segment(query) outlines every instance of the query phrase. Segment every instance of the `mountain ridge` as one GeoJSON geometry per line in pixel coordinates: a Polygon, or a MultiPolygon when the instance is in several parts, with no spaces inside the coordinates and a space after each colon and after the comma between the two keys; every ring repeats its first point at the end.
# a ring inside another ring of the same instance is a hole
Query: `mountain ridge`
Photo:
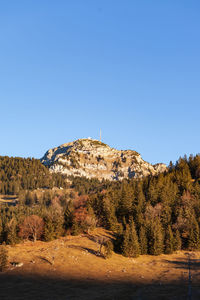
{"type": "Polygon", "coordinates": [[[87,139],[79,139],[72,142],[66,143],[48,150],[41,159],[41,161],[44,165],[48,166],[51,172],[60,173],[70,176],[77,176],[81,177],[84,176],[88,178],[97,178],[100,180],[105,179],[113,181],[114,180],[122,180],[125,178],[141,178],[150,175],[156,175],[167,170],[166,164],[160,163],[153,165],[143,160],[140,154],[133,150],[119,150],[112,148],[108,145],[103,143],[100,141],[89,138],[87,139]]]}

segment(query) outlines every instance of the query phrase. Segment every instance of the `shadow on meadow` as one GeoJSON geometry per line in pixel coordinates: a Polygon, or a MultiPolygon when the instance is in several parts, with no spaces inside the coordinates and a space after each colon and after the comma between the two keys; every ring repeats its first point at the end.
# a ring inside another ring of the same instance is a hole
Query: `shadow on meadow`
{"type": "MultiPolygon", "coordinates": [[[[85,278],[84,280],[71,278],[70,277],[61,278],[50,276],[41,276],[30,274],[9,274],[8,272],[0,274],[0,300],[13,300],[11,299],[21,300],[25,299],[32,300],[37,300],[41,299],[50,300],[66,300],[77,299],[84,300],[88,299],[117,300],[130,300],[128,299],[145,300],[157,299],[161,300],[174,299],[182,300],[187,299],[187,286],[180,282],[171,282],[161,285],[155,282],[149,283],[135,283],[132,281],[122,281],[112,280],[98,281],[91,278],[85,278]]],[[[193,300],[200,299],[194,296],[193,300]]]]}
{"type": "Polygon", "coordinates": [[[191,255],[190,258],[190,260],[186,252],[186,256],[187,257],[174,260],[166,260],[166,262],[170,264],[175,268],[179,269],[188,270],[190,263],[190,267],[191,271],[200,271],[200,259],[193,258],[195,257],[191,255]]]}

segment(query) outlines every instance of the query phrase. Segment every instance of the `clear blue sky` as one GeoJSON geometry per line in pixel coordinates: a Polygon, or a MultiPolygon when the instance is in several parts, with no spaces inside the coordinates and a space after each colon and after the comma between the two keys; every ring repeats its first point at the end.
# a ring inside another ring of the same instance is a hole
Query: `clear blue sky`
{"type": "Polygon", "coordinates": [[[166,1],[156,0],[39,0],[1,0],[0,5],[0,149],[0,155],[31,157],[39,158],[50,148],[80,138],[89,137],[98,138],[101,127],[104,142],[119,149],[132,149],[141,153],[143,158],[151,163],[175,161],[182,155],[200,153],[200,0],[170,0],[166,1]]]}

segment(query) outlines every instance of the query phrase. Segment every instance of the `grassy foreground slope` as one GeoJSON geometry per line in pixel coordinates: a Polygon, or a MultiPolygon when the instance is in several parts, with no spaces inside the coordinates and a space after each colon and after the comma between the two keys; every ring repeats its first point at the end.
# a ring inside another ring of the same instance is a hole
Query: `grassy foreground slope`
{"type": "MultiPolygon", "coordinates": [[[[97,255],[100,246],[93,239],[98,236],[104,236],[111,237],[112,233],[99,228],[95,230],[89,235],[69,236],[50,242],[26,242],[13,246],[6,246],[9,254],[9,262],[23,262],[23,267],[15,267],[10,264],[8,270],[0,275],[1,295],[1,299],[60,299],[157,299],[186,299],[188,287],[188,258],[186,252],[180,251],[171,255],[150,256],[144,255],[135,259],[131,258],[127,258],[114,253],[110,259],[105,259],[97,255]]],[[[200,274],[198,270],[199,264],[199,252],[193,252],[191,268],[192,274],[192,286],[193,300],[200,298],[199,287],[200,274]]]]}

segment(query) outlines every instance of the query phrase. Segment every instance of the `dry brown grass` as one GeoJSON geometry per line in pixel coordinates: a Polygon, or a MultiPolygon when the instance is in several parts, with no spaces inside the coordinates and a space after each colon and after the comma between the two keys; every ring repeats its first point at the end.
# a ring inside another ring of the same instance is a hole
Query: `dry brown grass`
{"type": "MultiPolygon", "coordinates": [[[[39,241],[35,243],[27,242],[13,246],[7,246],[9,253],[9,262],[23,262],[22,268],[14,268],[10,265],[9,270],[0,275],[1,295],[1,299],[71,299],[136,299],[140,300],[153,299],[187,299],[188,269],[188,264],[186,252],[179,252],[173,255],[149,256],[141,256],[137,259],[127,258],[117,254],[113,254],[111,258],[107,260],[96,255],[99,249],[99,245],[94,241],[94,237],[99,236],[110,236],[112,234],[102,229],[99,229],[92,232],[90,236],[84,235],[76,237],[69,236],[47,243],[39,241]]],[[[193,300],[200,299],[200,295],[198,286],[200,278],[199,262],[198,258],[200,253],[196,252],[192,259],[192,284],[193,300]]]]}

